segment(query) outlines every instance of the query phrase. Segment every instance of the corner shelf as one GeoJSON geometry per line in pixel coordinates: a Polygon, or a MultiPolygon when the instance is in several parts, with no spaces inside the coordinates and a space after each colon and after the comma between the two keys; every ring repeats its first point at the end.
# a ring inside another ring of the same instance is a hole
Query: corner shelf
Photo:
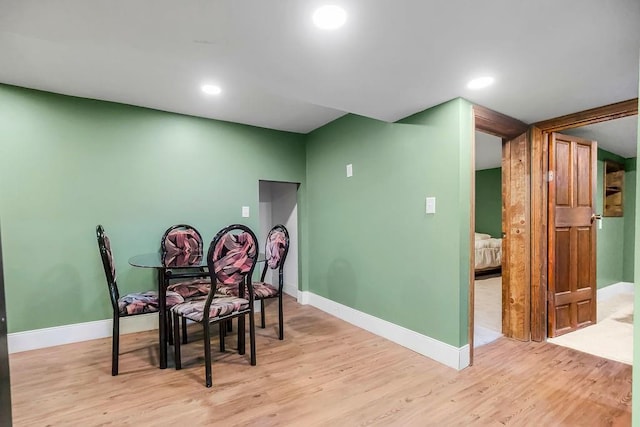
{"type": "Polygon", "coordinates": [[[624,172],[624,165],[610,161],[605,161],[604,164],[604,209],[603,216],[610,217],[623,217],[623,204],[624,172]]]}

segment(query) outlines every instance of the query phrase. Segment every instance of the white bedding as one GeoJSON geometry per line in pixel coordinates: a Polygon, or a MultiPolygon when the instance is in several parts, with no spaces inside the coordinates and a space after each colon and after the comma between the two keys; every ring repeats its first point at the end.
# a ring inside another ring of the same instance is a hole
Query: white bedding
{"type": "Polygon", "coordinates": [[[480,233],[476,233],[475,246],[475,271],[496,268],[501,266],[502,244],[502,239],[488,237],[480,233]]]}

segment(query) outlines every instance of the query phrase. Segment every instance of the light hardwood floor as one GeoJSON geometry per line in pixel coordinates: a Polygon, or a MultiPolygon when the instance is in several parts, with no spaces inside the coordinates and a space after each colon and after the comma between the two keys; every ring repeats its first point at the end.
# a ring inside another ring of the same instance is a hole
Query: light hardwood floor
{"type": "Polygon", "coordinates": [[[630,425],[631,397],[631,367],[550,344],[523,343],[502,338],[476,350],[474,366],[459,372],[328,315],[312,307],[299,305],[288,297],[285,306],[285,341],[278,341],[276,333],[276,306],[268,306],[267,329],[257,328],[258,366],[250,367],[248,357],[235,354],[235,338],[228,337],[226,354],[217,353],[217,337],[213,342],[213,388],[205,389],[201,336],[196,324],[190,329],[192,342],[183,346],[183,371],[157,369],[156,332],[125,335],[121,343],[120,376],[110,376],[110,339],[104,339],[15,354],[10,357],[14,426],[173,425],[293,425],[298,426],[335,425],[340,426],[373,425],[422,426],[483,425],[587,426],[630,425]]]}

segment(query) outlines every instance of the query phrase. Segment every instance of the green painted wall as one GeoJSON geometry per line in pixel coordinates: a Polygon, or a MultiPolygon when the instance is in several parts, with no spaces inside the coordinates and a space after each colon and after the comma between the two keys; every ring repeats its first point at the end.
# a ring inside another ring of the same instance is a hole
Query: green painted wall
{"type": "Polygon", "coordinates": [[[471,170],[471,106],[459,98],[396,123],[386,123],[354,115],[347,115],[309,134],[307,145],[308,220],[309,260],[309,290],[332,300],[458,347],[467,343],[467,306],[469,267],[469,223],[471,170]],[[425,199],[428,195],[436,197],[436,214],[425,214],[425,199]],[[353,163],[353,177],[346,178],[345,165],[353,163]]]}
{"type": "Polygon", "coordinates": [[[636,207],[635,203],[636,199],[636,171],[637,157],[626,159],[625,166],[624,208],[624,238],[623,261],[623,282],[634,282],[635,225],[636,207]]]}
{"type": "MultiPolygon", "coordinates": [[[[197,118],[111,103],[63,96],[0,85],[0,202],[9,332],[15,332],[110,318],[110,306],[95,236],[95,226],[100,222],[111,236],[122,293],[153,288],[155,284],[152,272],[129,267],[127,261],[132,255],[158,250],[161,234],[170,224],[186,222],[195,226],[210,240],[217,230],[230,223],[239,222],[258,228],[258,179],[300,182],[299,198],[304,201],[305,181],[305,136],[230,123],[197,118]],[[251,206],[252,218],[241,218],[242,205],[251,206]]],[[[298,205],[303,219],[306,215],[303,202],[298,205]]]]}
{"type": "MultiPolygon", "coordinates": [[[[597,228],[597,287],[601,288],[611,284],[623,281],[624,238],[625,232],[625,217],[629,214],[624,210],[624,217],[603,217],[602,222],[602,229],[597,228]]],[[[617,155],[598,148],[596,212],[603,213],[603,206],[604,202],[603,198],[604,176],[604,161],[609,160],[624,164],[626,159],[617,155]]],[[[627,196],[626,191],[623,197],[627,196]]]]}
{"type": "Polygon", "coordinates": [[[502,168],[493,168],[491,169],[479,170],[475,172],[475,231],[490,234],[494,237],[500,238],[502,234],[502,168]]]}

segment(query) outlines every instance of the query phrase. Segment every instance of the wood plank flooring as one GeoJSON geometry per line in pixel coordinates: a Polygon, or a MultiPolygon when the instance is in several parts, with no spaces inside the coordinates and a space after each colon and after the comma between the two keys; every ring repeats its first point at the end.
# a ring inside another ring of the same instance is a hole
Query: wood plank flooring
{"type": "Polygon", "coordinates": [[[285,304],[285,341],[277,340],[277,308],[273,303],[267,306],[267,329],[257,328],[257,367],[250,366],[248,357],[235,354],[235,336],[227,337],[227,353],[217,352],[217,333],[213,333],[213,388],[205,389],[200,325],[191,325],[191,343],[183,346],[183,370],[159,370],[155,331],[125,335],[121,341],[120,376],[110,376],[110,338],[14,354],[10,357],[14,426],[171,425],[332,426],[453,426],[480,425],[599,426],[631,424],[631,366],[545,343],[523,343],[503,338],[476,350],[475,365],[459,372],[308,306],[301,306],[288,297],[285,304]]]}

